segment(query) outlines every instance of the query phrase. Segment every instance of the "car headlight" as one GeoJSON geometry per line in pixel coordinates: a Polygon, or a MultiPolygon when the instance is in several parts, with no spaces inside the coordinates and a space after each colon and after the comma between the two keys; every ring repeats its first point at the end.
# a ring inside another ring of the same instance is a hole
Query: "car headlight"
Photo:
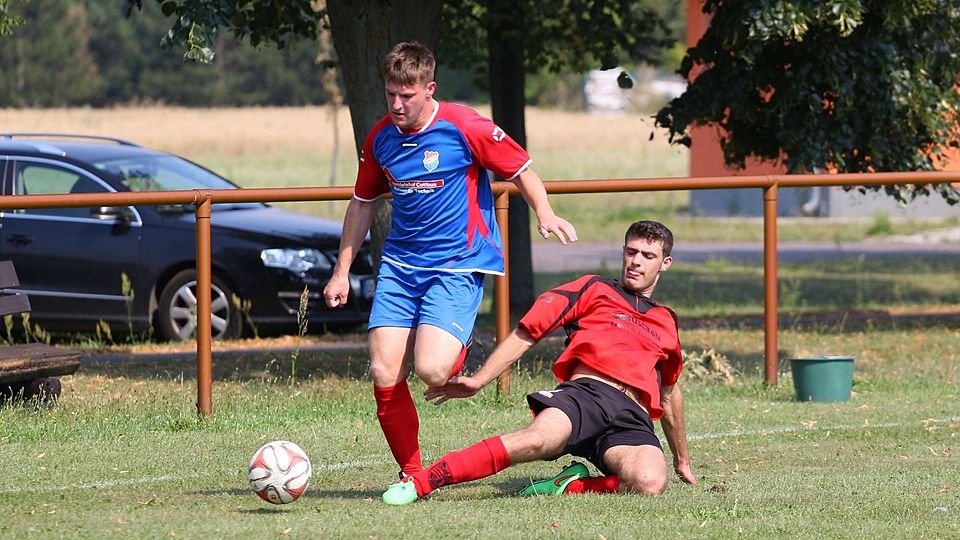
{"type": "Polygon", "coordinates": [[[320,251],[312,249],[272,248],[261,251],[261,258],[265,266],[269,267],[286,269],[298,274],[317,269],[323,271],[330,271],[333,267],[332,262],[320,251]]]}

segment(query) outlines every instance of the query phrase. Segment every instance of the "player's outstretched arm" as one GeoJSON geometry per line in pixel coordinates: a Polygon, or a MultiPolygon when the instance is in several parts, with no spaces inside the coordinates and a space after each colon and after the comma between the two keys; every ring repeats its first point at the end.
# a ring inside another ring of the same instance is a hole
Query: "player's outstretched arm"
{"type": "Polygon", "coordinates": [[[674,469],[678,476],[686,483],[694,484],[698,481],[691,468],[690,460],[685,430],[684,405],[682,394],[678,384],[667,386],[661,386],[661,407],[664,412],[661,422],[665,437],[672,452],[674,469]]]}
{"type": "Polygon", "coordinates": [[[463,398],[472,396],[498,376],[521,357],[535,342],[531,336],[524,330],[517,328],[505,340],[496,347],[482,367],[473,376],[458,376],[451,379],[446,385],[439,387],[428,387],[425,393],[426,400],[436,400],[435,404],[439,405],[453,398],[463,398]]]}
{"type": "Polygon", "coordinates": [[[549,203],[544,185],[537,173],[528,167],[512,180],[519,190],[521,194],[535,212],[538,220],[538,231],[544,238],[548,238],[550,234],[555,234],[563,245],[577,240],[576,230],[570,223],[556,215],[549,203]]]}
{"type": "Polygon", "coordinates": [[[373,220],[376,201],[364,201],[354,198],[349,202],[344,219],[338,258],[330,279],[323,291],[324,299],[328,307],[337,307],[345,304],[349,293],[349,270],[369,230],[373,220]]]}

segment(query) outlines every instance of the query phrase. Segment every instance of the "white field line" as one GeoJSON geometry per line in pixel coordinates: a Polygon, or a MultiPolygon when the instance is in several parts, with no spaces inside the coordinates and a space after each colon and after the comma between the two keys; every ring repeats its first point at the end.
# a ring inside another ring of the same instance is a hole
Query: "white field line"
{"type": "MultiPolygon", "coordinates": [[[[901,427],[914,424],[914,422],[887,422],[885,423],[849,425],[815,426],[787,426],[775,428],[732,431],[726,432],[689,435],[687,440],[692,441],[769,436],[788,433],[801,432],[845,431],[856,430],[881,429],[901,427]]],[[[59,486],[39,487],[29,488],[33,492],[51,492],[90,489],[99,489],[171,481],[178,481],[196,477],[211,476],[219,472],[211,472],[188,475],[166,475],[69,484],[59,486]]],[[[359,467],[382,466],[393,462],[385,457],[371,457],[361,460],[326,464],[322,463],[313,463],[313,471],[331,471],[359,467]]],[[[960,416],[944,418],[932,418],[923,420],[915,423],[951,423],[960,421],[960,416]]],[[[22,492],[24,488],[0,488],[0,494],[17,493],[22,492]]]]}

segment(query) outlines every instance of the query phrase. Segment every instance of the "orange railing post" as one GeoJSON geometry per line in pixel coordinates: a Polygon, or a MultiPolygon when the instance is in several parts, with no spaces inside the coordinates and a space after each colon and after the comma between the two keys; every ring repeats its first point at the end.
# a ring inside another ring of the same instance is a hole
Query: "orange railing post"
{"type": "Polygon", "coordinates": [[[198,394],[197,403],[198,414],[204,417],[212,416],[212,341],[211,318],[211,194],[198,192],[199,201],[196,205],[196,226],[197,250],[196,269],[197,291],[196,335],[197,345],[197,390],[198,394]]]}
{"type": "MultiPolygon", "coordinates": [[[[509,305],[510,301],[509,292],[509,227],[508,222],[509,192],[505,190],[497,194],[495,200],[496,217],[500,228],[504,257],[504,275],[496,277],[496,290],[495,315],[497,343],[501,343],[511,331],[509,305]]],[[[498,394],[506,394],[510,392],[511,380],[511,373],[509,369],[498,377],[498,394]]]]}
{"type": "Polygon", "coordinates": [[[770,385],[776,385],[778,374],[778,262],[777,239],[777,183],[773,184],[763,189],[764,257],[764,324],[765,346],[764,350],[765,368],[765,381],[770,385]]]}

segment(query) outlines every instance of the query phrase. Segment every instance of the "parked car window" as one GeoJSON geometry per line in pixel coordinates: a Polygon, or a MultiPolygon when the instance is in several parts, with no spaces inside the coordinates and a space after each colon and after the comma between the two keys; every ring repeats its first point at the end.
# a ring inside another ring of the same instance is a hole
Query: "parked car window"
{"type": "Polygon", "coordinates": [[[162,155],[145,157],[129,158],[96,162],[94,166],[118,176],[124,185],[132,191],[153,191],[180,190],[204,188],[211,189],[234,189],[234,185],[207,170],[175,157],[162,155]]]}
{"type": "MultiPolygon", "coordinates": [[[[74,171],[47,164],[24,162],[17,163],[15,194],[56,194],[79,193],[98,193],[107,191],[105,187],[93,180],[74,171]]],[[[16,212],[24,214],[80,218],[91,218],[91,208],[85,208],[47,208],[21,209],[16,212]]]]}
{"type": "MultiPolygon", "coordinates": [[[[202,167],[180,158],[168,155],[140,156],[100,161],[93,163],[95,168],[114,174],[124,186],[134,192],[204,189],[236,189],[236,185],[202,167]]],[[[219,203],[214,206],[219,210],[258,207],[263,203],[219,203]]]]}

